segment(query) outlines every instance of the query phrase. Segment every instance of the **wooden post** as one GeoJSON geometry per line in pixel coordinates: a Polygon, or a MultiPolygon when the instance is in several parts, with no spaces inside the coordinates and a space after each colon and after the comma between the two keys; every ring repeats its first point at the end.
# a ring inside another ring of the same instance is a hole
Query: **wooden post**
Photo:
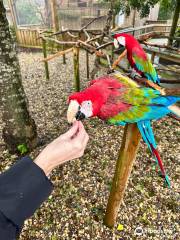
{"type": "Polygon", "coordinates": [[[155,55],[156,55],[155,52],[152,52],[151,56],[151,60],[152,64],[154,63],[155,55]]]}
{"type": "Polygon", "coordinates": [[[115,6],[115,0],[111,0],[111,9],[113,14],[112,15],[112,28],[114,29],[116,27],[115,18],[116,20],[115,6]]]}
{"type": "Polygon", "coordinates": [[[87,75],[87,79],[89,79],[89,54],[87,50],[86,53],[86,65],[87,75]]]}
{"type": "Polygon", "coordinates": [[[109,198],[108,202],[105,216],[104,221],[105,225],[109,227],[113,227],[116,221],[116,218],[118,213],[119,207],[123,199],[123,197],[126,187],[132,168],[136,155],[141,137],[141,135],[138,129],[136,124],[127,124],[125,127],[123,138],[120,150],[118,160],[117,158],[116,168],[113,180],[112,187],[109,198]]]}
{"type": "Polygon", "coordinates": [[[79,47],[74,47],[73,50],[73,55],[74,53],[73,59],[74,57],[73,61],[74,59],[74,81],[75,89],[78,93],[80,90],[80,83],[79,68],[79,47]]]}
{"type": "MultiPolygon", "coordinates": [[[[51,0],[51,6],[52,20],[52,24],[54,31],[54,32],[58,32],[60,28],[59,27],[59,19],[58,15],[57,2],[56,0],[51,0]]],[[[65,54],[63,54],[63,64],[67,63],[66,62],[65,54]]],[[[64,50],[64,46],[62,46],[62,50],[64,50]]],[[[59,51],[59,47],[57,47],[58,52],[59,51]]],[[[61,35],[61,37],[63,41],[63,37],[61,35]]]]}
{"type": "MultiPolygon", "coordinates": [[[[46,42],[43,38],[42,40],[43,54],[44,58],[47,58],[47,51],[46,46],[46,42]]],[[[49,80],[49,74],[48,63],[46,60],[44,63],[45,68],[46,80],[49,80]]]]}

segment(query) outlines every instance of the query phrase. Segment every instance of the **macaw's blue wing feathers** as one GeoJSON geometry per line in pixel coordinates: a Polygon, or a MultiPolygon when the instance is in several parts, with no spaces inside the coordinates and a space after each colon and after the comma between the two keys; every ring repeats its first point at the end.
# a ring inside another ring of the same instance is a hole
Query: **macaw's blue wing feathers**
{"type": "Polygon", "coordinates": [[[158,96],[160,97],[153,98],[151,99],[151,103],[154,104],[166,106],[169,106],[174,104],[179,101],[180,101],[180,97],[172,96],[158,96]]]}
{"type": "Polygon", "coordinates": [[[141,121],[137,122],[137,125],[141,134],[143,139],[148,146],[152,153],[151,145],[154,146],[155,149],[157,147],[156,144],[153,132],[151,126],[150,121],[148,120],[144,121],[141,121]]]}

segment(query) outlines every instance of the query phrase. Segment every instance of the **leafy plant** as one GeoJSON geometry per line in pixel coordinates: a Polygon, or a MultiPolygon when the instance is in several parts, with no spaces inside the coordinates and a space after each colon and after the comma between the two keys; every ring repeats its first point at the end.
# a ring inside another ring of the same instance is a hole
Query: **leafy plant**
{"type": "Polygon", "coordinates": [[[28,152],[28,148],[26,144],[21,144],[17,146],[18,151],[22,154],[20,155],[22,155],[28,152]]]}
{"type": "Polygon", "coordinates": [[[172,18],[172,15],[175,9],[176,1],[177,0],[161,0],[160,3],[159,17],[157,18],[160,20],[166,20],[172,18]]]}
{"type": "Polygon", "coordinates": [[[139,12],[141,17],[145,17],[149,15],[151,7],[153,7],[161,0],[125,0],[127,1],[119,0],[113,0],[115,1],[109,0],[99,0],[102,2],[112,2],[114,7],[115,14],[119,13],[121,11],[123,13],[127,13],[125,14],[129,15],[131,11],[131,9],[135,9],[139,12]]]}

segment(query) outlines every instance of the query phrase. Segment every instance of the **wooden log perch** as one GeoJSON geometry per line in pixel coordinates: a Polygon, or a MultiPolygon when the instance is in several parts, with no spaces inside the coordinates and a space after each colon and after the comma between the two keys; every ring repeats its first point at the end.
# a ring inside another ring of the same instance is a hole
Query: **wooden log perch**
{"type": "Polygon", "coordinates": [[[80,82],[79,67],[79,47],[74,47],[73,49],[74,57],[73,55],[74,59],[73,58],[74,66],[74,79],[75,91],[79,92],[80,90],[80,82]]]}
{"type": "Polygon", "coordinates": [[[47,41],[51,41],[61,45],[63,44],[66,45],[74,45],[78,42],[70,41],[60,41],[56,39],[48,37],[41,36],[41,38],[47,41]]]}
{"type": "Polygon", "coordinates": [[[41,60],[42,61],[44,62],[49,61],[59,56],[61,56],[65,54],[65,53],[69,53],[69,52],[73,51],[73,48],[69,48],[69,49],[62,51],[60,51],[48,57],[41,60]]]}
{"type": "Polygon", "coordinates": [[[93,19],[80,29],[80,31],[84,30],[85,29],[91,24],[95,21],[96,21],[102,18],[106,17],[106,15],[101,15],[103,16],[99,16],[93,19]]]}
{"type": "MultiPolygon", "coordinates": [[[[46,42],[43,38],[42,40],[43,54],[45,60],[47,57],[47,51],[46,46],[46,42]]],[[[49,63],[45,62],[44,63],[45,68],[46,80],[49,80],[49,71],[48,64],[49,63]]]]}
{"type": "Polygon", "coordinates": [[[124,194],[127,184],[132,168],[134,162],[136,157],[136,153],[137,153],[141,136],[136,124],[127,124],[125,127],[124,133],[118,159],[117,160],[115,172],[113,179],[112,186],[110,194],[108,201],[106,212],[104,220],[105,225],[109,227],[113,227],[116,221],[117,216],[120,205],[123,199],[124,194]]]}
{"type": "Polygon", "coordinates": [[[115,69],[116,67],[120,62],[126,55],[127,54],[127,50],[124,50],[122,54],[113,62],[112,68],[115,69]]]}

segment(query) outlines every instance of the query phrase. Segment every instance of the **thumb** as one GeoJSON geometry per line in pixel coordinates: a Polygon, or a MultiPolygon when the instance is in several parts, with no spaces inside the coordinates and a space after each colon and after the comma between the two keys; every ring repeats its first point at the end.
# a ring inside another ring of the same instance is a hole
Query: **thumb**
{"type": "Polygon", "coordinates": [[[67,132],[63,134],[64,136],[65,137],[70,138],[74,136],[77,132],[79,128],[79,124],[78,121],[75,121],[73,124],[73,125],[67,132]]]}

